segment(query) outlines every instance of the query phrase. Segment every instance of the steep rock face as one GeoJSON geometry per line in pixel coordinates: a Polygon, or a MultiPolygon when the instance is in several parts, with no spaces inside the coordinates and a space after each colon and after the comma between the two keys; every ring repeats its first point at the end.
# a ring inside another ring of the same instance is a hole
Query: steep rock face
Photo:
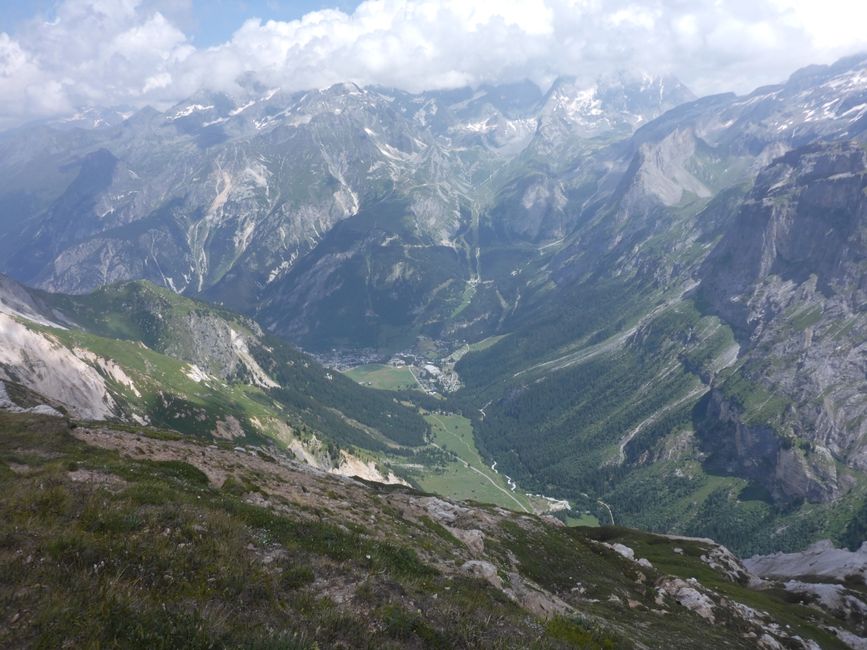
{"type": "Polygon", "coordinates": [[[634,177],[626,177],[642,194],[654,197],[663,204],[670,207],[679,204],[687,193],[691,193],[700,198],[709,198],[712,194],[711,190],[694,175],[686,166],[687,161],[696,156],[696,149],[699,145],[694,134],[687,130],[675,131],[658,143],[641,145],[638,156],[633,164],[636,170],[634,177]]]}
{"type": "Polygon", "coordinates": [[[713,390],[703,410],[708,419],[705,425],[705,437],[713,437],[712,441],[705,441],[705,449],[711,452],[711,468],[744,477],[766,487],[774,500],[781,503],[805,500],[815,502],[826,501],[836,497],[847,484],[841,484],[832,456],[824,448],[816,449],[809,456],[801,449],[779,435],[774,427],[761,422],[746,422],[743,408],[722,391],[713,390]]]}
{"type": "Polygon", "coordinates": [[[867,317],[867,155],[859,145],[814,145],[791,152],[776,160],[761,174],[725,238],[705,262],[700,294],[710,308],[733,325],[745,345],[736,372],[720,384],[711,401],[711,412],[727,424],[731,438],[713,445],[717,454],[728,454],[727,465],[737,464],[751,476],[768,484],[777,498],[829,499],[848,487],[846,478],[836,476],[835,459],[860,470],[867,468],[867,317]],[[756,467],[754,458],[763,458],[764,467],[756,467]]]}
{"type": "Polygon", "coordinates": [[[774,304],[774,294],[758,293],[758,287],[772,276],[797,284],[805,294],[828,293],[838,296],[851,306],[860,306],[867,296],[864,284],[865,212],[865,151],[859,146],[843,144],[837,146],[813,146],[784,155],[762,172],[726,238],[709,258],[705,266],[704,281],[705,292],[715,309],[740,328],[751,331],[760,330],[781,307],[774,304]],[[810,275],[816,275],[816,281],[808,285],[810,275]]]}

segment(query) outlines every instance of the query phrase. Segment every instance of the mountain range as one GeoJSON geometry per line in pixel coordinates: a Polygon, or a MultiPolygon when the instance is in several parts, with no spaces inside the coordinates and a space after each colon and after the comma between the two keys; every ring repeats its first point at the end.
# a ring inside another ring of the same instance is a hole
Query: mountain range
{"type": "MultiPolygon", "coordinates": [[[[544,93],[531,82],[415,94],[350,84],[292,94],[248,82],[241,97],[202,92],[167,110],[88,109],[67,120],[34,123],[0,134],[0,303],[0,402],[22,419],[55,416],[90,431],[102,423],[206,446],[213,443],[306,463],[318,471],[392,484],[396,490],[433,492],[572,523],[608,523],[723,543],[740,555],[800,550],[821,539],[858,550],[867,529],[867,55],[796,71],[786,82],[750,92],[697,98],[677,80],[623,72],[587,85],[561,77],[544,93]]],[[[480,574],[491,586],[512,569],[487,556],[480,574]]],[[[608,526],[579,534],[606,543],[632,533],[608,526]]],[[[520,558],[511,524],[496,524],[509,535],[494,546],[520,558]]],[[[514,586],[500,591],[532,611],[514,586]]],[[[641,538],[649,547],[671,538],[641,538]]]]}

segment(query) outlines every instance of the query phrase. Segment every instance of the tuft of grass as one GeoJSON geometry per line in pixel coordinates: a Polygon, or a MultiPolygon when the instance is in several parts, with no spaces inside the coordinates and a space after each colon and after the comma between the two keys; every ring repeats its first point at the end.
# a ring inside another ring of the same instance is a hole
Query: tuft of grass
{"type": "Polygon", "coordinates": [[[419,614],[410,612],[400,607],[393,605],[389,605],[381,609],[379,613],[384,623],[384,630],[386,635],[393,639],[404,642],[419,641],[427,648],[447,648],[451,647],[445,636],[432,628],[419,614]]]}
{"type": "Polygon", "coordinates": [[[591,650],[612,650],[617,646],[614,638],[591,628],[579,619],[556,616],[547,623],[546,628],[547,634],[553,638],[567,642],[570,647],[591,650]]]}

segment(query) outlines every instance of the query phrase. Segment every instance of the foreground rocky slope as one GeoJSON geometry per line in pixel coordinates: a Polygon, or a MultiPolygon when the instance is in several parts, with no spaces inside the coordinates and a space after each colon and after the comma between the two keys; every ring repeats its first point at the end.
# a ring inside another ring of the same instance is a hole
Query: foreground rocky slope
{"type": "Polygon", "coordinates": [[[289,460],[274,446],[199,443],[164,430],[80,426],[60,417],[0,413],[0,639],[5,647],[82,645],[188,647],[240,645],[247,647],[619,647],[842,648],[857,639],[858,623],[837,619],[820,607],[794,603],[771,584],[750,587],[750,576],[731,554],[707,540],[659,537],[624,529],[567,529],[553,522],[475,504],[457,504],[400,487],[387,488],[329,475],[289,460]]]}

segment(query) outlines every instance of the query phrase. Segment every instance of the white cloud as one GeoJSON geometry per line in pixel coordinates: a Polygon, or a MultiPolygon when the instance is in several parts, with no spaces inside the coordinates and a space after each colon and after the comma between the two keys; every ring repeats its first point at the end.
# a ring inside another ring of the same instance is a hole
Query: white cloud
{"type": "MultiPolygon", "coordinates": [[[[298,89],[326,86],[340,81],[397,86],[411,91],[531,78],[543,85],[561,73],[589,78],[620,67],[675,74],[697,92],[746,91],[761,84],[782,80],[798,66],[826,62],[867,47],[867,5],[846,0],[556,0],[367,0],[350,15],[336,10],[317,11],[292,22],[250,20],[240,26],[228,42],[212,48],[197,48],[169,16],[167,0],[62,0],[52,22],[34,22],[15,35],[0,34],[0,124],[14,124],[34,117],[64,113],[84,104],[166,104],[184,98],[199,89],[235,90],[238,77],[251,70],[270,86],[298,89]]],[[[177,4],[189,12],[189,0],[177,4]]]]}

